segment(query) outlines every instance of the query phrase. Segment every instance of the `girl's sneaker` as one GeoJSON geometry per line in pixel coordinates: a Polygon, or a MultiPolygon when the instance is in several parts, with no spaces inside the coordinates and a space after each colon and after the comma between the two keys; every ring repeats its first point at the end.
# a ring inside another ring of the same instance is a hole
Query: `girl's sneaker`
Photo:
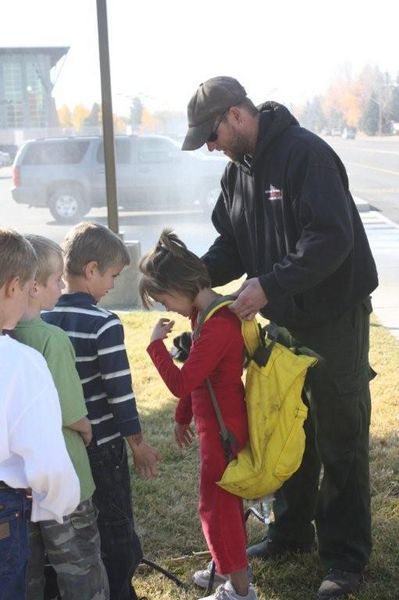
{"type": "Polygon", "coordinates": [[[251,583],[249,586],[248,594],[245,596],[238,595],[231,584],[230,581],[226,581],[223,585],[221,585],[216,589],[215,593],[209,596],[201,598],[200,600],[258,600],[258,598],[255,589],[251,583]]]}
{"type": "MultiPolygon", "coordinates": [[[[194,583],[198,586],[207,590],[210,577],[212,565],[212,561],[208,563],[208,564],[206,569],[202,570],[195,571],[192,578],[194,583]]],[[[217,586],[226,582],[228,578],[224,576],[215,571],[214,580],[214,586],[217,586]]]]}
{"type": "MultiPolygon", "coordinates": [[[[207,569],[195,571],[192,578],[196,585],[207,590],[212,566],[212,561],[207,564],[207,569]]],[[[226,582],[228,579],[227,577],[215,571],[214,580],[214,587],[215,587],[226,582]]],[[[248,574],[249,580],[252,584],[253,578],[252,567],[248,564],[248,574]]]]}

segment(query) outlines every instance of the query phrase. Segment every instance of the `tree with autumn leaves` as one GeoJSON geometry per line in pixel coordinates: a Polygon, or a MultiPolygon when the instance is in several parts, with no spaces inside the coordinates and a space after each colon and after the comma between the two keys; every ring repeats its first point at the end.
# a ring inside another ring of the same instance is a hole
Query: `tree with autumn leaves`
{"type": "MultiPolygon", "coordinates": [[[[318,133],[335,130],[342,131],[344,127],[357,129],[368,135],[381,135],[393,133],[393,123],[399,123],[399,72],[395,79],[388,73],[384,73],[379,67],[367,65],[357,77],[352,76],[350,68],[345,67],[341,76],[333,81],[325,93],[310,99],[303,105],[290,107],[300,124],[318,133]]],[[[186,115],[178,112],[163,111],[151,112],[145,107],[139,98],[132,98],[129,117],[114,115],[114,133],[164,133],[171,136],[184,131],[186,126],[186,115]]],[[[58,109],[58,116],[61,127],[68,132],[81,133],[101,133],[102,117],[100,104],[94,103],[90,109],[81,104],[76,105],[72,110],[65,104],[58,109]]]]}
{"type": "MultiPolygon", "coordinates": [[[[94,103],[90,110],[82,104],[77,105],[71,110],[67,105],[63,105],[57,110],[60,127],[69,132],[84,133],[90,130],[93,132],[97,129],[99,134],[102,126],[102,113],[100,105],[98,103],[94,103]]],[[[114,128],[116,133],[125,133],[125,124],[123,120],[115,114],[114,117],[114,128]]]]}
{"type": "Polygon", "coordinates": [[[332,82],[325,94],[312,99],[303,106],[293,108],[295,113],[302,125],[317,132],[326,131],[336,129],[341,130],[345,127],[356,128],[369,135],[380,135],[392,133],[392,122],[399,122],[399,73],[395,80],[389,73],[382,72],[378,67],[367,65],[357,77],[352,77],[349,69],[339,78],[332,82]]]}
{"type": "Polygon", "coordinates": [[[66,105],[61,106],[58,110],[58,115],[60,126],[65,129],[68,130],[72,129],[79,132],[82,127],[84,120],[90,115],[90,110],[81,104],[77,104],[72,110],[66,105]]]}

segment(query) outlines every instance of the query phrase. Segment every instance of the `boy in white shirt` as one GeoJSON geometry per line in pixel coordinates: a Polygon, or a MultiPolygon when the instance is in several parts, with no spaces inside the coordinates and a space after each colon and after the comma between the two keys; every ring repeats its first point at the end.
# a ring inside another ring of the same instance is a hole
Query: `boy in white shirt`
{"type": "MultiPolygon", "coordinates": [[[[61,416],[58,396],[44,358],[36,351],[6,336],[0,335],[0,554],[2,558],[0,572],[0,590],[1,600],[24,600],[26,592],[26,568],[29,555],[28,526],[29,516],[34,521],[54,519],[61,523],[63,516],[72,512],[79,503],[80,493],[79,481],[67,452],[61,430],[61,416]],[[31,490],[31,499],[27,494],[31,490]]],[[[13,230],[0,229],[0,330],[13,329],[25,310],[37,267],[36,255],[30,243],[13,230]]]]}

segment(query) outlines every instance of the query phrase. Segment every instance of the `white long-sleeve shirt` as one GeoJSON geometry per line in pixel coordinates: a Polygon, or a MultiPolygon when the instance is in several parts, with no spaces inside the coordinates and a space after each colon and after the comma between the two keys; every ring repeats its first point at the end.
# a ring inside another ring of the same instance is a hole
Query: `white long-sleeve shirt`
{"type": "Polygon", "coordinates": [[[32,521],[55,520],[62,523],[62,517],[72,512],[79,503],[80,491],[78,479],[66,449],[61,427],[61,414],[58,395],[46,363],[42,355],[35,350],[6,336],[0,336],[0,480],[13,488],[32,488],[32,521]]]}

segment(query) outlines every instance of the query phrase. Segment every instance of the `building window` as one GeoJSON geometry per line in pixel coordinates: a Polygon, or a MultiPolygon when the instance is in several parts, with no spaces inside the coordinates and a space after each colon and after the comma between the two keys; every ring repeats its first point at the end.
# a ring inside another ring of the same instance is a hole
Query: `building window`
{"type": "Polygon", "coordinates": [[[23,123],[22,71],[21,64],[17,62],[5,62],[3,66],[4,96],[5,112],[5,126],[9,128],[15,128],[22,127],[23,123]]]}
{"type": "Polygon", "coordinates": [[[35,63],[26,63],[26,81],[27,103],[29,116],[30,127],[45,127],[46,123],[45,114],[46,92],[43,80],[44,66],[43,62],[38,57],[35,63]]]}

